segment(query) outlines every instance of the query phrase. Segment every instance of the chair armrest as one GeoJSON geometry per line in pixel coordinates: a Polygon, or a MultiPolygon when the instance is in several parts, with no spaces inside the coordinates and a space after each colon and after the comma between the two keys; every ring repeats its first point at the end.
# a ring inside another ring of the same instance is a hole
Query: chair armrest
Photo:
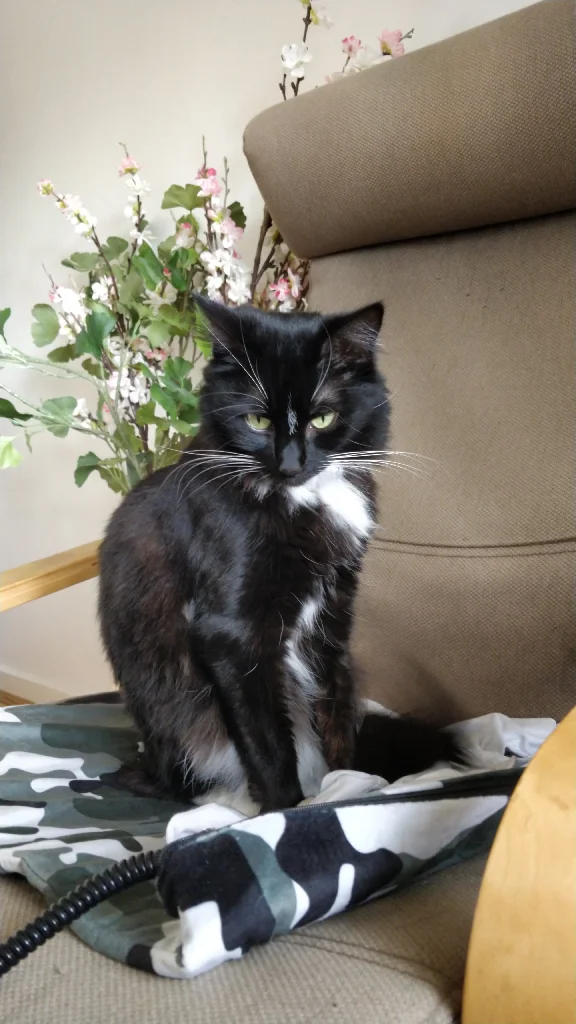
{"type": "Polygon", "coordinates": [[[0,611],[4,612],[12,608],[97,576],[99,572],[99,553],[100,541],[94,541],[48,557],[0,573],[0,611]]]}
{"type": "Polygon", "coordinates": [[[549,737],[524,774],[510,802],[496,836],[481,887],[471,935],[464,991],[463,1024],[568,1024],[576,1020],[576,707],[549,737]]]}

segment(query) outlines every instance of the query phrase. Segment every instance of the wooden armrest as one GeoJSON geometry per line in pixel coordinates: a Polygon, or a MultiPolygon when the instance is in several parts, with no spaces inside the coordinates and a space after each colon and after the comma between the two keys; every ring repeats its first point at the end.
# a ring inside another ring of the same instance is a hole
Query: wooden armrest
{"type": "Polygon", "coordinates": [[[97,576],[99,571],[99,562],[98,553],[101,541],[95,541],[46,558],[35,561],[14,569],[0,573],[0,611],[4,611],[97,576]]]}
{"type": "Polygon", "coordinates": [[[576,1020],[576,707],[550,736],[523,775],[505,813],[495,839],[481,887],[471,935],[464,991],[463,1024],[573,1024],[576,1020]]]}

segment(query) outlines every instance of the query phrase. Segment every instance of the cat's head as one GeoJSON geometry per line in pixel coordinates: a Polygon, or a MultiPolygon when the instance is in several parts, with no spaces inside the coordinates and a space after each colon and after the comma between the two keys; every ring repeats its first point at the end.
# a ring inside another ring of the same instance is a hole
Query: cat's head
{"type": "Polygon", "coordinates": [[[376,367],[375,351],[384,309],[380,302],[350,313],[331,315],[266,313],[249,306],[232,309],[198,295],[197,301],[213,344],[213,358],[205,370],[201,401],[202,420],[217,448],[252,457],[251,478],[269,483],[298,486],[331,465],[343,465],[355,453],[381,451],[387,439],[389,412],[388,397],[383,379],[376,367]]]}

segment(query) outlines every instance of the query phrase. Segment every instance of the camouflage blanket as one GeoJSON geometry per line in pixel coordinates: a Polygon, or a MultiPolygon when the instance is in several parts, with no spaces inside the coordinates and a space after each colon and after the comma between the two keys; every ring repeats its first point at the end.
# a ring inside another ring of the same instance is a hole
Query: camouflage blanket
{"type": "Polygon", "coordinates": [[[99,952],[130,965],[168,977],[188,978],[246,952],[252,945],[388,893],[409,882],[488,849],[523,765],[554,725],[545,719],[525,723],[491,715],[463,726],[469,748],[476,742],[478,770],[461,774],[447,766],[388,786],[385,780],[352,772],[335,772],[325,778],[321,795],[296,808],[248,819],[230,809],[213,804],[192,808],[167,801],[134,797],[116,785],[119,764],[134,757],[139,741],[126,711],[116,705],[86,704],[0,708],[0,873],[20,872],[52,902],[89,876],[136,852],[165,847],[157,884],[145,882],[104,902],[72,925],[79,937],[99,952]]]}

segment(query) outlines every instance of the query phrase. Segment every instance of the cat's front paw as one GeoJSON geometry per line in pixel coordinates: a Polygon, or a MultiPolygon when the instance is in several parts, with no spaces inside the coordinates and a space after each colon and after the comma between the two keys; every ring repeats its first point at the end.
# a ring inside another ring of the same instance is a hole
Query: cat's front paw
{"type": "Polygon", "coordinates": [[[261,813],[261,805],[252,799],[250,795],[244,791],[232,791],[221,788],[215,788],[200,796],[194,798],[194,802],[199,805],[203,805],[214,803],[234,809],[247,817],[254,817],[261,813]]]}

